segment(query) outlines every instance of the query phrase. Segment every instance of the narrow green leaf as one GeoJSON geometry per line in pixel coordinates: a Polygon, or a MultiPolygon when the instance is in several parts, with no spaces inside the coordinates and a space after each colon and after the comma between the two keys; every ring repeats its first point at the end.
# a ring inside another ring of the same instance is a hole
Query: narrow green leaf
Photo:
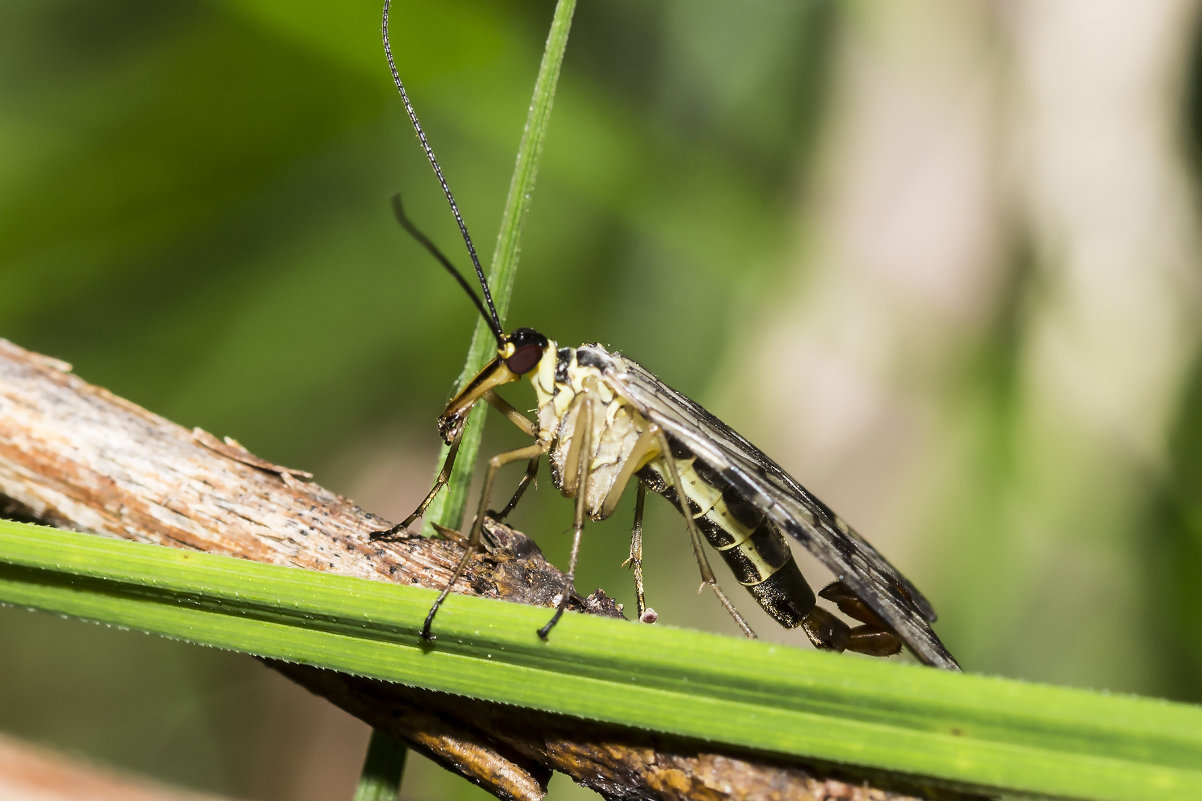
{"type": "MultiPolygon", "coordinates": [[[[532,198],[539,160],[550,119],[550,115],[576,0],[558,0],[537,79],[510,186],[497,242],[488,276],[489,283],[500,319],[504,321],[516,275],[522,229],[532,198]]],[[[462,468],[456,471],[448,485],[427,511],[427,519],[452,528],[460,528],[469,492],[471,469],[481,444],[485,410],[477,407],[470,415],[457,459],[462,468]]],[[[456,383],[456,387],[463,387],[495,352],[495,341],[483,320],[478,320],[475,328],[464,367],[456,383]]],[[[445,444],[441,451],[439,465],[445,459],[447,450],[445,444]]]]}
{"type": "Polygon", "coordinates": [[[363,767],[354,797],[354,801],[395,801],[399,793],[408,749],[403,744],[387,733],[379,729],[373,729],[363,767]]]}
{"type": "Polygon", "coordinates": [[[760,642],[568,613],[546,642],[534,633],[547,617],[545,609],[452,595],[437,619],[434,644],[423,643],[417,633],[434,594],[430,591],[0,521],[0,601],[125,626],[203,644],[536,709],[700,739],[721,746],[831,762],[951,782],[987,792],[1022,792],[1077,799],[1202,799],[1202,710],[1183,704],[1030,684],[803,650],[760,642]]]}
{"type": "MultiPolygon", "coordinates": [[[[499,316],[504,320],[515,279],[523,224],[530,205],[539,160],[570,27],[575,0],[559,0],[537,79],[525,129],[520,144],[497,243],[488,277],[489,288],[499,316]]],[[[460,445],[459,469],[451,475],[449,483],[428,509],[425,522],[439,523],[450,528],[461,528],[474,463],[480,447],[484,422],[483,408],[471,411],[460,445]]],[[[360,793],[367,797],[388,792],[377,774],[381,771],[396,771],[395,782],[398,789],[403,768],[403,757],[394,765],[387,765],[384,732],[375,731],[360,785],[360,793]]],[[[463,387],[491,354],[494,343],[491,331],[485,320],[477,320],[463,370],[455,384],[463,387]]],[[[445,461],[450,447],[444,444],[440,450],[439,465],[445,461]]]]}

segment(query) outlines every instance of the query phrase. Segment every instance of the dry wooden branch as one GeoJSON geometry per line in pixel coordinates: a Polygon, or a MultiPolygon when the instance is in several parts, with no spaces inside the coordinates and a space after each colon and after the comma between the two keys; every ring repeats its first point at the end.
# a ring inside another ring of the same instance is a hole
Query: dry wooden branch
{"type": "MultiPolygon", "coordinates": [[[[379,545],[368,540],[368,533],[390,524],[314,483],[298,480],[302,473],[266,463],[232,443],[176,425],[73,375],[68,365],[0,340],[0,512],[80,531],[358,577],[442,588],[461,553],[453,542],[417,539],[379,545]]],[[[552,770],[559,770],[610,798],[703,799],[880,799],[905,797],[862,785],[820,778],[798,765],[785,766],[746,755],[715,753],[704,743],[658,738],[639,732],[536,713],[297,666],[273,663],[278,670],[376,727],[381,728],[502,798],[541,799],[552,770]]],[[[564,577],[533,546],[477,557],[457,586],[456,591],[549,606],[564,577]]],[[[611,601],[599,596],[575,601],[595,612],[618,614],[611,601]]],[[[516,543],[529,542],[517,532],[497,529],[493,532],[516,543]]]]}

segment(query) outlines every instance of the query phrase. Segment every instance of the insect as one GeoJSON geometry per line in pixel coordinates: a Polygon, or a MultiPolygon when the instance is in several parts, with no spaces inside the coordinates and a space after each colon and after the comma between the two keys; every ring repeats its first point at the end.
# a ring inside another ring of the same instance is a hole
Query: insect
{"type": "Polygon", "coordinates": [[[438,420],[438,429],[450,449],[437,481],[415,512],[394,528],[372,534],[375,539],[402,536],[449,480],[469,411],[481,400],[497,408],[534,440],[530,445],[491,457],[463,557],[427,617],[421,634],[428,639],[433,618],[472,555],[478,550],[491,491],[499,469],[517,461],[528,466],[502,516],[511,510],[534,477],[540,459],[548,458],[552,483],[567,497],[575,499],[574,536],[564,589],[552,618],[538,633],[545,638],[560,618],[570,595],[585,521],[610,517],[629,483],[637,484],[636,514],[630,554],[640,618],[648,617],[641,565],[641,517],[647,490],[663,496],[683,514],[704,586],[710,588],[748,637],[756,636],[717,582],[704,552],[703,539],[721,555],[745,589],[766,612],[787,628],[801,627],[817,648],[882,656],[897,654],[904,645],[926,664],[947,669],[959,667],[930,626],[936,615],[922,594],[854,530],[760,450],[685,395],[667,386],[636,361],[596,344],[565,348],[534,329],[522,327],[505,334],[463,219],[406,92],[393,59],[388,34],[388,2],[384,0],[383,33],[387,60],[407,113],[458,223],[482,289],[483,301],[445,255],[406,218],[398,197],[393,199],[398,221],[453,275],[472,300],[497,341],[497,356],[452,398],[438,420]],[[820,605],[792,557],[785,534],[797,540],[835,574],[837,580],[818,593],[856,623],[853,627],[820,605]],[[496,394],[495,389],[524,378],[533,385],[538,406],[532,421],[496,394]]]}

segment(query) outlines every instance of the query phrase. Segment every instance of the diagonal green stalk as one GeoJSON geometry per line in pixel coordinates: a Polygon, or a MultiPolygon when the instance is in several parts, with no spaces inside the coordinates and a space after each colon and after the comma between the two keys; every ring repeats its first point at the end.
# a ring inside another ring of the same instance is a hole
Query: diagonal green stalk
{"type": "MultiPolygon", "coordinates": [[[[500,319],[505,318],[516,275],[522,229],[529,210],[543,144],[549,124],[551,111],[576,0],[558,0],[535,86],[510,185],[496,247],[488,274],[488,280],[500,319]]],[[[472,466],[479,451],[484,423],[484,409],[479,407],[470,414],[457,459],[460,468],[452,476],[448,485],[427,510],[426,520],[451,528],[460,529],[468,497],[472,466]]],[[[485,322],[478,319],[464,365],[456,384],[457,388],[464,386],[495,353],[495,341],[485,322]]],[[[444,444],[439,463],[446,459],[447,448],[444,444]]]]}
{"type": "MultiPolygon", "coordinates": [[[[515,279],[523,225],[530,206],[542,146],[549,123],[551,109],[568,37],[575,0],[558,0],[519,149],[498,238],[488,276],[489,286],[500,318],[504,320],[515,279]]],[[[483,408],[471,411],[460,445],[459,466],[441,495],[436,498],[426,512],[426,521],[457,529],[461,527],[469,490],[472,467],[480,447],[484,422],[483,408]]],[[[356,798],[395,797],[403,772],[405,751],[384,732],[374,729],[356,798]]],[[[461,388],[491,356],[495,338],[483,319],[477,321],[464,365],[456,383],[461,388]]],[[[438,463],[445,461],[450,446],[443,444],[438,463]]],[[[383,19],[387,37],[387,8],[383,19]]]]}
{"type": "Polygon", "coordinates": [[[353,801],[395,801],[399,794],[407,751],[406,747],[389,734],[374,727],[353,801]]]}
{"type": "Polygon", "coordinates": [[[546,609],[455,595],[448,599],[438,618],[438,639],[432,647],[417,634],[433,597],[432,591],[0,521],[0,602],[46,610],[203,644],[570,716],[711,742],[715,750],[746,750],[892,773],[989,794],[1007,791],[1075,799],[1130,801],[1202,798],[1202,708],[1163,701],[1047,686],[817,652],[753,641],[577,614],[566,615],[548,641],[534,633],[546,618],[546,609]]]}

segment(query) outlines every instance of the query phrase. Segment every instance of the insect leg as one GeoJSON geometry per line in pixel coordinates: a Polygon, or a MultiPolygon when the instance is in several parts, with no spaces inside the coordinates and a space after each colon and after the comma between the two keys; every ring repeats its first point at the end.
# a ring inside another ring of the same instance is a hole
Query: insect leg
{"type": "MultiPolygon", "coordinates": [[[[370,540],[382,540],[396,537],[418,518],[422,516],[439,491],[448,483],[458,451],[461,440],[461,433],[451,443],[442,468],[433,486],[415,511],[398,524],[389,529],[371,532],[369,536],[370,540]]],[[[404,537],[409,538],[419,535],[406,533],[404,537]]]]}
{"type": "Polygon", "coordinates": [[[433,620],[439,608],[449,594],[452,587],[461,575],[471,557],[476,553],[480,546],[482,529],[490,491],[496,474],[501,467],[512,462],[524,459],[536,459],[545,452],[546,445],[542,439],[528,446],[493,456],[489,461],[489,467],[484,480],[477,514],[469,534],[464,553],[454,570],[450,579],[432,606],[425,620],[421,633],[422,638],[426,640],[433,639],[430,632],[433,620]]]}
{"type": "Polygon", "coordinates": [[[532,437],[538,437],[538,430],[534,423],[512,405],[499,396],[492,389],[483,393],[483,399],[503,414],[516,426],[532,437]]]}
{"type": "Polygon", "coordinates": [[[622,566],[629,566],[633,573],[635,586],[638,616],[639,622],[654,622],[656,616],[653,610],[647,610],[645,599],[645,590],[642,566],[642,525],[646,493],[646,486],[640,481],[637,490],[634,519],[632,530],[629,557],[622,566]]]}
{"type": "MultiPolygon", "coordinates": [[[[603,502],[600,517],[606,518],[612,515],[626,486],[637,471],[644,466],[651,457],[659,453],[658,430],[652,427],[642,431],[627,455],[622,468],[603,502]]],[[[642,566],[642,523],[646,492],[646,485],[639,480],[629,557],[623,565],[632,568],[634,576],[639,621],[654,622],[656,613],[651,609],[649,617],[645,602],[642,566]]]]}
{"type": "MultiPolygon", "coordinates": [[[[503,414],[516,426],[531,436],[537,438],[538,432],[535,424],[514,407],[502,398],[489,389],[483,396],[486,401],[503,414]]],[[[520,480],[512,497],[501,511],[491,515],[494,520],[500,521],[505,519],[513,510],[526,490],[536,477],[539,460],[539,456],[535,456],[530,460],[526,472],[520,480]]]]}
{"type": "Polygon", "coordinates": [[[530,459],[526,470],[519,482],[512,497],[499,512],[489,513],[495,521],[502,521],[512,512],[530,484],[534,481],[541,456],[541,453],[530,459]]]}
{"type": "Polygon", "coordinates": [[[574,576],[583,530],[588,494],[587,488],[592,456],[591,444],[593,401],[590,393],[586,391],[579,394],[573,404],[580,407],[575,419],[574,434],[564,463],[564,491],[570,494],[574,491],[576,500],[573,526],[574,536],[568,567],[562,592],[553,616],[537,633],[544,640],[563,614],[574,588],[574,576]]]}
{"type": "Polygon", "coordinates": [[[701,535],[697,528],[686,497],[675,460],[672,455],[666,435],[656,425],[655,430],[659,438],[661,452],[669,471],[673,484],[677,489],[676,495],[688,530],[701,575],[702,583],[702,591],[708,584],[723,605],[748,638],[756,638],[755,634],[741,614],[737,610],[718,584],[703,549],[701,535]]]}

